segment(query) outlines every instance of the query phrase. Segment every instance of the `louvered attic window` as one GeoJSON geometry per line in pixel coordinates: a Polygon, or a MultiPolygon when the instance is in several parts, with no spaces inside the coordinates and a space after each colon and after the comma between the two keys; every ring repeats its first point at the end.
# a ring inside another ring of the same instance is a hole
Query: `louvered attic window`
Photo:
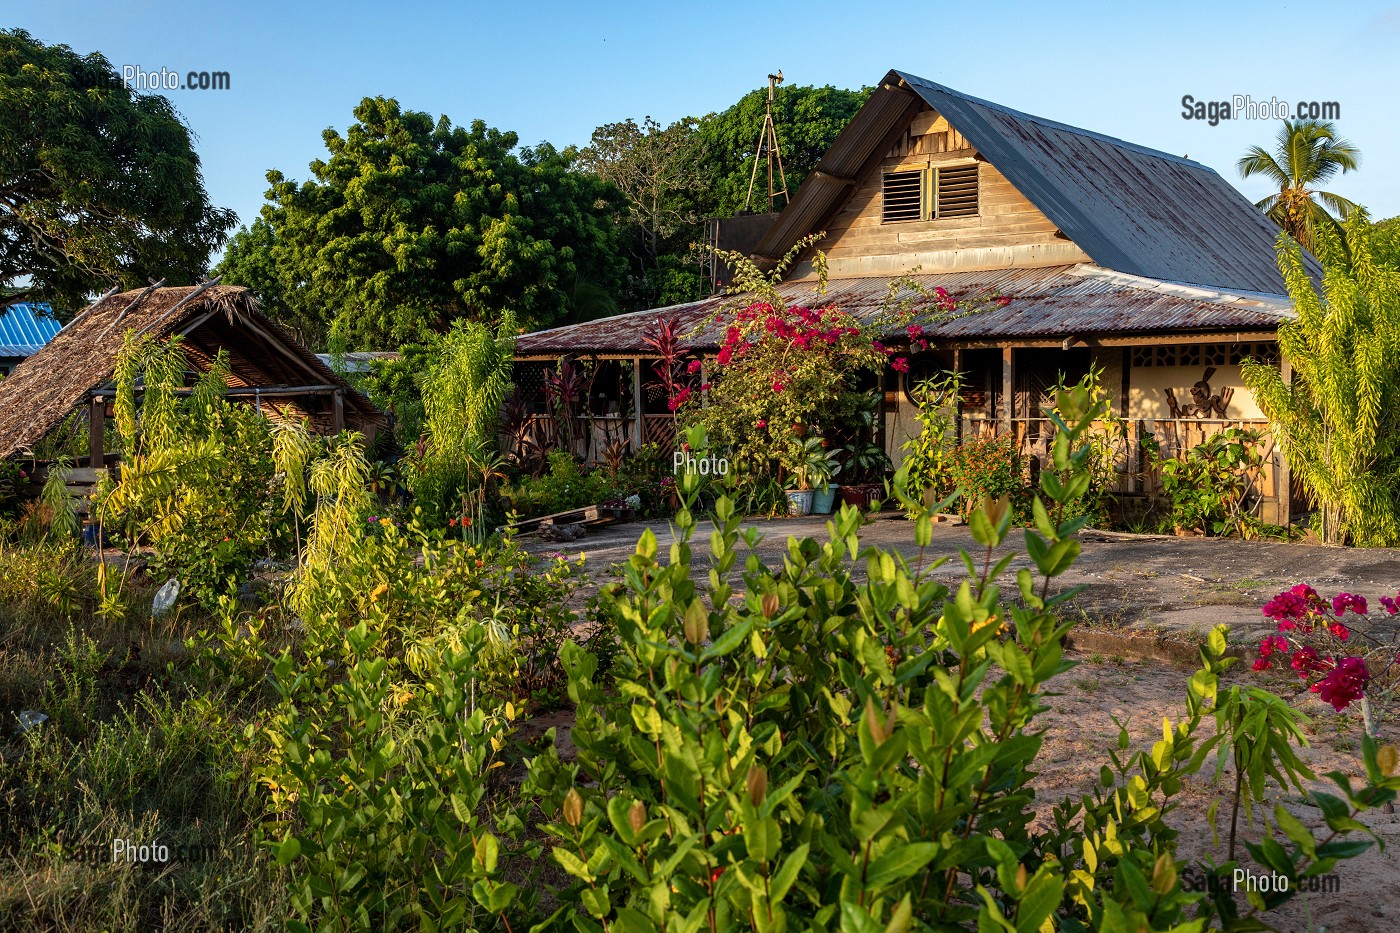
{"type": "Polygon", "coordinates": [[[924,172],[920,170],[887,172],[883,173],[883,201],[882,222],[916,221],[923,219],[923,182],[924,172]]]}
{"type": "Polygon", "coordinates": [[[938,168],[935,173],[936,203],[936,211],[935,216],[939,218],[973,216],[978,215],[978,164],[973,164],[938,168]]]}

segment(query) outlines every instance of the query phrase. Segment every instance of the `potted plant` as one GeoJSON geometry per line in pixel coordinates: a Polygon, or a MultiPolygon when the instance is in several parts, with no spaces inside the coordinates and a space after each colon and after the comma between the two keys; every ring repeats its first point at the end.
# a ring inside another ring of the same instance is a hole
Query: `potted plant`
{"type": "Polygon", "coordinates": [[[806,467],[807,478],[813,486],[813,496],[812,513],[825,515],[831,513],[836,494],[837,486],[830,481],[842,471],[842,465],[835,452],[826,449],[824,439],[816,438],[818,442],[814,450],[808,452],[806,467]]]}
{"type": "Polygon", "coordinates": [[[844,448],[845,463],[843,469],[843,475],[848,482],[840,487],[839,493],[843,502],[861,508],[869,508],[872,503],[883,491],[883,479],[892,462],[879,445],[868,441],[857,441],[844,448]]]}
{"type": "Polygon", "coordinates": [[[811,484],[811,474],[813,463],[819,455],[824,454],[819,437],[804,438],[796,448],[796,458],[791,462],[789,473],[793,484],[786,492],[790,515],[797,516],[811,514],[814,494],[811,484]]]}

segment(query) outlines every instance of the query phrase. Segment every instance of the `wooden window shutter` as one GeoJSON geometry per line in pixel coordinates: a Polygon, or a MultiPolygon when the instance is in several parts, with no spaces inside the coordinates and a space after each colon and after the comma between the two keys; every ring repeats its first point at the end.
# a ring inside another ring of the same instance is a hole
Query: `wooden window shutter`
{"type": "Polygon", "coordinates": [[[972,164],[938,168],[936,175],[936,218],[950,217],[973,216],[978,215],[978,164],[972,164]]]}
{"type": "Polygon", "coordinates": [[[883,193],[882,222],[915,221],[923,219],[923,182],[924,172],[920,170],[887,172],[883,173],[883,193]]]}

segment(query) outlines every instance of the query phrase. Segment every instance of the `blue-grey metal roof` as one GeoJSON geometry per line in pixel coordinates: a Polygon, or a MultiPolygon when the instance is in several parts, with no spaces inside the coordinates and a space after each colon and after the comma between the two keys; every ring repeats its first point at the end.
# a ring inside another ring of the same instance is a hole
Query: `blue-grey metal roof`
{"type": "MultiPolygon", "coordinates": [[[[1278,227],[1214,170],[1200,163],[981,100],[907,73],[891,70],[831,146],[754,251],[759,263],[769,266],[802,237],[822,230],[851,194],[856,177],[874,169],[917,112],[931,108],[942,115],[992,165],[1100,267],[1159,280],[1280,295],[1287,293],[1275,258],[1278,227]]],[[[1309,271],[1319,278],[1322,270],[1311,256],[1304,257],[1309,271]]]]}
{"type": "Polygon", "coordinates": [[[1009,181],[1100,266],[1135,275],[1207,286],[1285,294],[1274,250],[1279,228],[1213,169],[1187,159],[1017,111],[967,95],[908,73],[895,72],[907,86],[949,121],[1009,181]]]}
{"type": "Polygon", "coordinates": [[[5,308],[0,307],[0,357],[26,357],[38,352],[60,329],[60,324],[49,315],[49,306],[45,304],[16,303],[5,308]]]}

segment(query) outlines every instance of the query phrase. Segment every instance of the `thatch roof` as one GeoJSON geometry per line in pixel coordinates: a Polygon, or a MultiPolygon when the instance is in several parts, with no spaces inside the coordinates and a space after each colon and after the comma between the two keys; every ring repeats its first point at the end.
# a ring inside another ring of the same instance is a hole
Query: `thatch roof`
{"type": "MultiPolygon", "coordinates": [[[[62,422],[90,393],[111,383],[125,332],[132,330],[162,338],[183,333],[192,370],[206,370],[221,348],[227,352],[231,370],[230,388],[328,386],[342,389],[345,426],[363,431],[384,425],[383,413],[261,311],[248,290],[238,286],[206,285],[135,290],[105,297],[64,327],[45,347],[16,367],[12,374],[0,382],[0,459],[31,447],[62,422]]],[[[308,417],[319,430],[330,428],[330,392],[278,397],[261,402],[270,412],[289,417],[308,417]]]]}

